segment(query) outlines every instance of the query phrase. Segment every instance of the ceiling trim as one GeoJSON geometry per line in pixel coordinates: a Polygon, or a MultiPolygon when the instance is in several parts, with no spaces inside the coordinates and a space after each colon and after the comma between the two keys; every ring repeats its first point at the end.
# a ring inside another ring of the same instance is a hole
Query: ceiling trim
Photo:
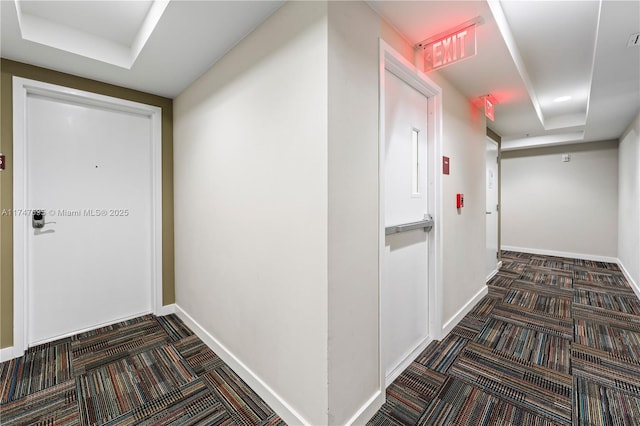
{"type": "Polygon", "coordinates": [[[600,33],[602,10],[602,0],[599,0],[597,18],[596,29],[595,33],[593,50],[593,54],[590,73],[589,80],[589,89],[587,97],[585,116],[585,126],[588,119],[590,107],[591,100],[591,96],[593,89],[593,80],[598,48],[598,42],[600,33]]]}
{"type": "Polygon", "coordinates": [[[581,142],[584,141],[585,136],[585,132],[581,130],[576,132],[559,134],[554,134],[521,138],[502,138],[501,150],[506,151],[547,146],[556,145],[563,145],[581,142]]]}
{"type": "Polygon", "coordinates": [[[154,0],[152,5],[132,44],[130,51],[131,51],[131,66],[133,64],[144,47],[152,34],[170,1],[171,0],[154,0]]]}
{"type": "Polygon", "coordinates": [[[545,130],[550,130],[567,129],[573,127],[581,127],[586,125],[588,116],[591,97],[594,72],[596,60],[598,37],[600,28],[602,7],[602,0],[598,0],[598,8],[597,12],[595,36],[593,40],[593,54],[589,69],[586,100],[584,104],[584,112],[553,116],[549,117],[545,116],[537,93],[516,42],[512,31],[501,3],[502,0],[487,0],[488,5],[493,15],[499,30],[511,55],[517,70],[526,88],[533,106],[540,122],[545,130]]]}
{"type": "Polygon", "coordinates": [[[14,0],[21,36],[25,40],[48,46],[127,69],[131,69],[159,21],[170,0],[154,0],[150,9],[135,37],[134,41],[131,46],[126,46],[115,41],[79,30],[23,12],[20,4],[22,0],[14,0]]]}
{"type": "Polygon", "coordinates": [[[507,20],[499,0],[488,0],[487,2],[493,16],[500,32],[511,55],[517,70],[526,88],[536,113],[540,122],[544,128],[545,122],[538,98],[533,86],[532,82],[514,38],[513,34],[507,20]]]}

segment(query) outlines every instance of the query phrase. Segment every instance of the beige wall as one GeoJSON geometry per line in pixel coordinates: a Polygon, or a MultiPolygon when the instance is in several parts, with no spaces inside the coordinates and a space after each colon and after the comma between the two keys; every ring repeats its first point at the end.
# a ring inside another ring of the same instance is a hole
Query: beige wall
{"type": "Polygon", "coordinates": [[[543,148],[502,152],[502,246],[546,251],[578,256],[617,257],[618,225],[618,141],[608,141],[543,148]],[[570,154],[570,162],[561,162],[561,156],[565,153],[570,154]]]}
{"type": "MultiPolygon", "coordinates": [[[[162,142],[163,234],[163,303],[166,305],[174,302],[173,221],[173,119],[172,100],[132,90],[8,60],[2,59],[0,63],[0,128],[0,151],[7,156],[7,169],[0,173],[0,210],[11,210],[13,201],[12,161],[13,143],[12,76],[17,76],[134,101],[162,107],[162,142]]],[[[12,217],[8,215],[1,215],[0,220],[0,291],[0,348],[12,347],[13,343],[13,230],[12,217]]]]}
{"type": "MultiPolygon", "coordinates": [[[[328,47],[327,4],[323,2],[290,2],[285,4],[185,91],[175,99],[175,201],[177,305],[198,323],[299,416],[284,419],[293,424],[304,422],[317,425],[328,424],[328,221],[328,47]]],[[[270,395],[262,395],[270,403],[270,395]]]]}
{"type": "Polygon", "coordinates": [[[344,424],[377,393],[382,396],[379,370],[378,301],[378,78],[379,17],[363,2],[288,2],[175,100],[176,259],[177,304],[246,367],[244,379],[266,383],[265,399],[287,407],[286,420],[294,424],[344,424]],[[199,219],[203,210],[209,219],[205,227],[199,219]]]}
{"type": "Polygon", "coordinates": [[[379,218],[378,179],[378,85],[379,18],[364,2],[329,2],[329,55],[328,59],[329,97],[329,132],[328,136],[329,196],[329,289],[329,424],[342,425],[380,389],[378,349],[378,222],[379,218]]]}
{"type": "Polygon", "coordinates": [[[619,190],[618,231],[618,256],[627,272],[634,282],[640,296],[640,113],[621,137],[619,148],[619,177],[618,186],[619,190]]]}
{"type": "Polygon", "coordinates": [[[450,158],[450,175],[443,176],[443,229],[442,233],[443,245],[443,305],[442,318],[443,326],[453,326],[451,322],[462,308],[485,287],[486,271],[485,259],[486,237],[486,221],[485,217],[486,197],[485,181],[486,167],[485,153],[486,125],[484,115],[465,97],[453,86],[437,74],[428,75],[443,88],[443,138],[442,155],[450,158]],[[456,205],[456,196],[459,192],[464,194],[464,208],[457,210],[456,205]]]}

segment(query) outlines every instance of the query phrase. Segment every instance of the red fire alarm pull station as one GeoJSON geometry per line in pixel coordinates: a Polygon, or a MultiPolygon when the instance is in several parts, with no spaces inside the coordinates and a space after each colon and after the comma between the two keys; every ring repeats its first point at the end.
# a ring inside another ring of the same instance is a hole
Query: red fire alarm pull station
{"type": "Polygon", "coordinates": [[[456,194],[456,207],[459,209],[464,207],[464,195],[459,193],[460,194],[456,194]]]}
{"type": "Polygon", "coordinates": [[[6,170],[5,169],[5,155],[1,153],[0,154],[0,171],[6,170]]]}

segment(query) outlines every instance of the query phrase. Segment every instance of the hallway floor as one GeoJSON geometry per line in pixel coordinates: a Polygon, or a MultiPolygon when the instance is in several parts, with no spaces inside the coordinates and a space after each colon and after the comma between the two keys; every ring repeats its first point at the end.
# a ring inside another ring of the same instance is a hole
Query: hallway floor
{"type": "MultiPolygon", "coordinates": [[[[615,264],[510,252],[504,252],[502,270],[489,282],[489,292],[442,341],[435,341],[387,388],[387,401],[371,420],[368,425],[636,425],[640,424],[640,302],[615,264]]],[[[148,315],[29,349],[23,357],[0,364],[0,425],[146,425],[157,424],[204,425],[284,425],[283,421],[250,388],[174,315],[159,317],[148,315]]]]}
{"type": "Polygon", "coordinates": [[[0,425],[115,425],[283,425],[282,420],[212,351],[174,315],[163,317],[145,316],[32,348],[23,357],[0,364],[0,425]]]}
{"type": "Polygon", "coordinates": [[[640,425],[640,302],[616,264],[503,251],[503,265],[498,274],[490,280],[488,293],[443,340],[432,342],[423,352],[387,389],[387,401],[371,420],[368,425],[619,425],[640,425]]]}

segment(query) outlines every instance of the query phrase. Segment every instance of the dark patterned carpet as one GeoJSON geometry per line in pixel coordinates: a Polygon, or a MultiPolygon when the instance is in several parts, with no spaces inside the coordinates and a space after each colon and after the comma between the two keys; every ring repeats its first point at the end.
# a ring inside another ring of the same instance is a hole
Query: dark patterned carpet
{"type": "Polygon", "coordinates": [[[284,425],[283,421],[212,351],[175,316],[157,317],[149,315],[29,349],[23,357],[0,364],[0,425],[118,425],[284,425]]]}
{"type": "MultiPolygon", "coordinates": [[[[433,341],[387,389],[387,401],[371,420],[368,425],[587,425],[640,425],[640,302],[615,264],[508,252],[503,252],[503,268],[489,283],[489,294],[441,341],[433,341]]],[[[175,316],[157,317],[149,315],[29,349],[23,357],[0,364],[0,425],[284,425],[283,421],[215,354],[175,316]]]]}
{"type": "Polygon", "coordinates": [[[432,342],[424,351],[387,389],[387,401],[370,421],[369,425],[587,425],[640,425],[640,302],[616,264],[503,251],[503,267],[490,281],[488,294],[443,340],[432,342]]]}

